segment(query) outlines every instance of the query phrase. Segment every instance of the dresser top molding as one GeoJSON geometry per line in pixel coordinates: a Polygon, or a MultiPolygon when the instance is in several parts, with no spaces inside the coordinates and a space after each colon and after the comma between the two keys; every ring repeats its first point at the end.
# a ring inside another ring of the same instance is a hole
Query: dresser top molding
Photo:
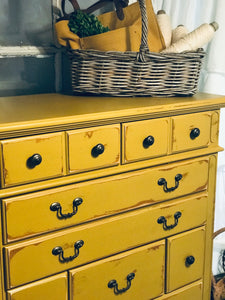
{"type": "Polygon", "coordinates": [[[89,126],[93,126],[97,124],[113,123],[123,121],[129,121],[147,118],[153,118],[178,114],[198,112],[204,110],[215,110],[225,106],[225,96],[202,93],[199,93],[191,97],[156,98],[150,97],[129,98],[113,97],[89,96],[71,96],[59,94],[42,94],[21,96],[9,97],[0,97],[0,137],[8,137],[12,135],[19,135],[34,132],[47,132],[51,130],[59,130],[89,126]]]}

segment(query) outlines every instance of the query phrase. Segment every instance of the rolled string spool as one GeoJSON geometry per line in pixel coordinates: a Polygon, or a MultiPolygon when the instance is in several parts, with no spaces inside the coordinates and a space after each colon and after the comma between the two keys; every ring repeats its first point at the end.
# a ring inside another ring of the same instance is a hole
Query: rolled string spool
{"type": "Polygon", "coordinates": [[[171,44],[175,43],[176,42],[188,34],[188,29],[183,25],[179,25],[174,29],[172,31],[172,37],[171,44]]]}
{"type": "Polygon", "coordinates": [[[179,53],[187,51],[195,51],[199,48],[201,48],[206,44],[211,41],[213,37],[215,32],[218,28],[218,23],[214,22],[209,24],[206,23],[201,25],[193,31],[189,33],[178,41],[162,51],[162,53],[179,53]]]}
{"type": "Polygon", "coordinates": [[[164,39],[166,48],[170,46],[171,45],[172,31],[171,21],[170,17],[166,13],[164,10],[159,10],[156,16],[158,24],[164,39]]]}

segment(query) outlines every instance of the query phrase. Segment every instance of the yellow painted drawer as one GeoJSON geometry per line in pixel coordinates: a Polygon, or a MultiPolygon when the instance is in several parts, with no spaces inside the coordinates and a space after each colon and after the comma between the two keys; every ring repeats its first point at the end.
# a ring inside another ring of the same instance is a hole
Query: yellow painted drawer
{"type": "Polygon", "coordinates": [[[203,286],[202,281],[198,281],[191,284],[181,288],[171,293],[163,295],[164,296],[155,299],[159,300],[202,300],[202,292],[203,286]]]}
{"type": "Polygon", "coordinates": [[[4,238],[5,242],[9,242],[41,233],[54,230],[95,219],[122,212],[123,211],[153,204],[174,198],[206,190],[208,182],[208,158],[202,158],[173,164],[141,170],[82,183],[20,196],[2,200],[4,231],[4,238]],[[163,177],[168,185],[159,185],[158,183],[163,177]],[[178,183],[175,179],[178,174],[182,174],[182,178],[178,183]],[[178,184],[177,189],[172,189],[178,184]]]}
{"type": "Polygon", "coordinates": [[[158,296],[164,292],[165,248],[165,240],[125,252],[121,254],[70,271],[71,289],[71,300],[84,300],[88,299],[95,300],[112,300],[118,298],[124,300],[135,300],[139,299],[144,300],[152,299],[158,296]]]}
{"type": "Polygon", "coordinates": [[[5,258],[7,285],[9,287],[14,287],[52,274],[61,272],[74,267],[129,249],[134,248],[179,232],[204,224],[206,220],[207,197],[202,197],[196,198],[192,196],[179,200],[176,200],[140,209],[116,216],[75,227],[46,236],[41,237],[27,241],[5,246],[4,248],[5,258]],[[163,216],[166,222],[159,222],[162,221],[163,216]],[[66,259],[72,256],[76,256],[68,260],[66,259]],[[63,253],[65,259],[61,258],[63,253]]]}
{"type": "Polygon", "coordinates": [[[206,147],[210,144],[211,128],[211,112],[203,112],[201,113],[196,113],[187,115],[177,116],[172,118],[172,152],[177,152],[194,149],[199,148],[206,147]]]}
{"type": "Polygon", "coordinates": [[[120,161],[120,124],[116,125],[110,125],[70,131],[67,132],[68,136],[69,150],[69,173],[75,173],[112,166],[114,165],[118,165],[120,161]]]}
{"type": "Polygon", "coordinates": [[[7,300],[68,300],[68,290],[67,273],[64,273],[57,275],[29,284],[25,285],[18,288],[7,291],[7,300]]]}
{"type": "Polygon", "coordinates": [[[3,163],[2,186],[9,186],[26,183],[39,180],[61,176],[63,173],[64,166],[63,159],[65,150],[64,135],[63,133],[56,133],[52,134],[46,134],[29,137],[12,139],[1,141],[2,159],[3,163]]]}
{"type": "Polygon", "coordinates": [[[163,118],[161,119],[147,120],[135,122],[125,123],[122,125],[123,133],[123,162],[126,163],[158,156],[166,155],[168,151],[168,138],[169,122],[169,118],[163,118]]]}
{"type": "Polygon", "coordinates": [[[202,278],[203,272],[204,261],[205,243],[205,228],[201,226],[201,228],[186,232],[179,235],[168,238],[167,249],[167,292],[172,291],[185,285],[202,278]]]}

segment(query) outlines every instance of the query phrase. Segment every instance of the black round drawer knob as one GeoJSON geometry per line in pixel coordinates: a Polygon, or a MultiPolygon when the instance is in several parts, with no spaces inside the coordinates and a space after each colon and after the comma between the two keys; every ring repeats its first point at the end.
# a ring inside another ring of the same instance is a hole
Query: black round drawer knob
{"type": "Polygon", "coordinates": [[[27,163],[27,167],[31,169],[35,167],[40,164],[41,164],[42,160],[42,158],[40,154],[33,154],[32,156],[28,158],[27,163]]]}
{"type": "Polygon", "coordinates": [[[91,152],[91,153],[93,157],[97,157],[103,153],[105,149],[103,144],[100,143],[98,144],[94,147],[93,148],[91,152]]]}
{"type": "Polygon", "coordinates": [[[154,141],[154,137],[150,135],[151,136],[146,137],[143,142],[143,146],[144,148],[148,148],[153,145],[155,140],[154,141]]]}
{"type": "Polygon", "coordinates": [[[188,256],[185,261],[185,264],[187,267],[193,264],[194,264],[195,260],[194,256],[188,256]]]}
{"type": "Polygon", "coordinates": [[[200,134],[200,129],[198,128],[194,128],[192,131],[191,129],[190,138],[193,139],[197,138],[200,134]]]}

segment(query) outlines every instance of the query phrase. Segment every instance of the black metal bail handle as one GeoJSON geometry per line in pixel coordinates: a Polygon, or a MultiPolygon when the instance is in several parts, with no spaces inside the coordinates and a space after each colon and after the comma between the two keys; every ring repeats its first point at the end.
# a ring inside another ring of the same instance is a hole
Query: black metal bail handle
{"type": "Polygon", "coordinates": [[[182,175],[181,174],[177,174],[175,177],[175,186],[173,187],[168,188],[166,179],[165,178],[161,178],[158,180],[158,184],[159,186],[163,186],[163,187],[164,192],[171,192],[177,189],[179,185],[180,180],[182,179],[182,175]]]}
{"type": "Polygon", "coordinates": [[[58,219],[66,219],[70,218],[75,215],[78,211],[78,206],[82,204],[83,203],[83,199],[79,197],[73,200],[73,211],[70,213],[64,214],[62,211],[62,207],[60,203],[59,202],[55,202],[50,205],[50,210],[54,212],[56,211],[58,213],[56,214],[58,219]]]}
{"type": "Polygon", "coordinates": [[[167,220],[164,216],[160,216],[157,221],[158,224],[163,224],[163,228],[165,231],[170,230],[177,226],[179,218],[182,216],[182,213],[179,211],[175,213],[174,216],[174,224],[168,225],[167,224],[167,220]]]}
{"type": "Polygon", "coordinates": [[[74,247],[74,256],[64,257],[64,251],[61,246],[57,246],[53,248],[52,253],[53,255],[58,256],[59,256],[59,261],[62,263],[66,263],[72,261],[79,256],[79,249],[84,245],[84,241],[83,240],[79,240],[75,242],[74,247]]]}
{"type": "Polygon", "coordinates": [[[126,280],[127,278],[127,287],[120,289],[118,288],[118,284],[116,280],[114,280],[114,279],[108,282],[108,288],[110,288],[114,290],[114,294],[117,295],[121,294],[125,292],[130,289],[131,285],[131,281],[134,279],[135,275],[135,273],[130,273],[129,275],[128,273],[126,280]]]}

